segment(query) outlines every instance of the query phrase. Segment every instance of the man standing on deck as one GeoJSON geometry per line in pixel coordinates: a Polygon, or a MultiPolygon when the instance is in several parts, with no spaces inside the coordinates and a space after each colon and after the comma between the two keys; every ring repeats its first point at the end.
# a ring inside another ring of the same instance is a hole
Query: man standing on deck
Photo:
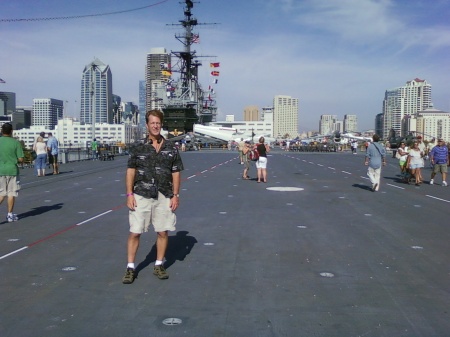
{"type": "Polygon", "coordinates": [[[92,158],[94,160],[98,160],[98,153],[99,155],[98,146],[98,142],[97,144],[96,138],[94,138],[91,144],[92,158]]]}
{"type": "Polygon", "coordinates": [[[437,145],[431,150],[430,155],[430,160],[433,165],[433,170],[431,176],[430,185],[434,185],[434,178],[439,171],[442,175],[442,186],[447,186],[446,178],[449,161],[449,157],[448,150],[443,139],[438,139],[437,145]]]}
{"type": "Polygon", "coordinates": [[[131,284],[136,277],[135,264],[135,259],[139,244],[141,234],[147,231],[151,223],[157,235],[156,247],[157,255],[153,272],[159,279],[168,279],[169,275],[163,266],[165,254],[168,244],[168,231],[174,231],[176,222],[175,211],[179,204],[179,197],[181,178],[181,173],[183,166],[178,150],[172,142],[168,141],[160,134],[163,121],[163,113],[157,109],[146,112],[146,124],[148,131],[148,138],[142,140],[131,146],[126,175],[126,187],[127,205],[129,209],[129,215],[130,231],[127,244],[128,263],[125,275],[123,279],[123,284],[131,284]]]}
{"type": "Polygon", "coordinates": [[[53,169],[53,173],[54,175],[59,174],[58,161],[58,151],[59,153],[58,143],[57,139],[53,136],[51,132],[49,132],[48,135],[47,147],[48,149],[49,164],[52,165],[53,169]]]}
{"type": "Polygon", "coordinates": [[[369,166],[367,174],[372,184],[372,191],[374,192],[379,190],[381,170],[381,165],[385,166],[386,164],[385,158],[386,154],[385,150],[378,142],[380,137],[375,133],[372,138],[373,142],[368,144],[366,152],[365,161],[365,165],[369,166]]]}

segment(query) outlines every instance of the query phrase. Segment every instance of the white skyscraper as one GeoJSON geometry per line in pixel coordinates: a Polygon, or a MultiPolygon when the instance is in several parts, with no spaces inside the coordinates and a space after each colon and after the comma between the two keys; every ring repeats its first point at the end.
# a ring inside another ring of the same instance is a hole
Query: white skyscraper
{"type": "Polygon", "coordinates": [[[416,78],[416,79],[407,82],[405,86],[386,91],[383,103],[383,138],[387,138],[391,129],[395,131],[397,136],[402,135],[403,137],[402,126],[402,119],[406,116],[415,114],[432,106],[431,99],[431,85],[427,83],[427,81],[416,78]]]}
{"type": "Polygon", "coordinates": [[[106,123],[113,124],[113,119],[114,115],[113,108],[112,81],[112,76],[110,68],[98,59],[95,59],[94,61],[84,67],[81,84],[81,96],[80,121],[87,124],[91,124],[93,115],[95,114],[95,123],[106,123]]]}
{"type": "Polygon", "coordinates": [[[64,101],[50,98],[43,99],[33,99],[32,116],[32,126],[40,126],[47,129],[52,130],[58,124],[58,120],[63,118],[63,102],[64,101]]]}
{"type": "Polygon", "coordinates": [[[337,121],[337,116],[335,115],[321,115],[320,121],[319,124],[319,134],[323,135],[327,135],[332,133],[337,130],[335,125],[337,121]]]}
{"type": "Polygon", "coordinates": [[[350,132],[350,133],[358,131],[358,125],[357,116],[355,115],[345,115],[344,118],[344,132],[350,132]]]}
{"type": "Polygon", "coordinates": [[[293,98],[289,96],[278,95],[274,97],[273,104],[273,111],[274,127],[273,136],[276,138],[280,138],[286,136],[289,138],[294,138],[298,136],[298,123],[299,105],[299,101],[297,98],[293,98]]]}
{"type": "Polygon", "coordinates": [[[443,111],[435,109],[432,107],[423,111],[419,111],[417,114],[416,131],[423,136],[424,139],[427,140],[442,138],[448,143],[450,140],[450,113],[443,111]]]}

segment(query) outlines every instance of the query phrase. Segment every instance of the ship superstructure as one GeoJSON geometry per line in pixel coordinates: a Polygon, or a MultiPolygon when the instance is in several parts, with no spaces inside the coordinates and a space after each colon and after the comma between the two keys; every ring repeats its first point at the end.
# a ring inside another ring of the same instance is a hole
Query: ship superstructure
{"type": "Polygon", "coordinates": [[[215,120],[217,112],[215,97],[216,93],[210,86],[205,91],[200,84],[198,76],[199,68],[202,64],[199,58],[212,56],[197,56],[195,50],[190,49],[194,43],[198,43],[199,35],[194,32],[195,27],[199,25],[208,25],[204,23],[199,23],[192,13],[194,2],[190,0],[184,0],[184,20],[179,20],[180,24],[171,24],[183,27],[183,32],[179,34],[175,34],[175,38],[184,45],[183,51],[171,51],[171,63],[166,63],[162,62],[160,66],[162,74],[167,75],[167,79],[152,87],[151,100],[158,101],[164,113],[164,128],[168,130],[172,135],[174,130],[179,133],[184,133],[193,131],[193,125],[197,123],[204,124],[215,120]],[[178,79],[173,78],[178,75],[178,79]]]}

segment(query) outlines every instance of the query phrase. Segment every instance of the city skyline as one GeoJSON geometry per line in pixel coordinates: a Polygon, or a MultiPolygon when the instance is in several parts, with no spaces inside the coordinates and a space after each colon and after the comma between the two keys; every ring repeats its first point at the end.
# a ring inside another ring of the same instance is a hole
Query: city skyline
{"type": "MultiPolygon", "coordinates": [[[[322,114],[356,114],[361,130],[374,128],[375,116],[381,112],[385,92],[416,78],[425,80],[432,85],[432,102],[436,108],[450,112],[449,85],[450,62],[446,58],[450,45],[450,25],[447,21],[450,6],[447,2],[350,0],[338,1],[251,0],[246,2],[211,0],[195,4],[193,12],[199,22],[221,24],[197,27],[201,42],[193,46],[198,55],[217,55],[199,59],[204,63],[199,72],[200,81],[206,90],[211,81],[209,62],[220,62],[219,83],[215,85],[220,120],[230,113],[240,117],[247,105],[268,106],[275,95],[288,95],[299,99],[299,132],[317,129],[317,122],[322,114]]],[[[176,0],[154,1],[134,0],[126,3],[116,0],[80,1],[75,3],[50,0],[45,3],[22,1],[3,4],[0,19],[60,17],[112,12],[156,4],[152,7],[121,14],[69,20],[59,20],[7,22],[1,21],[0,76],[6,83],[0,85],[0,91],[16,92],[18,105],[31,105],[33,98],[49,97],[66,101],[69,116],[79,112],[80,98],[79,90],[80,76],[84,66],[96,57],[110,66],[114,76],[114,94],[121,96],[124,101],[139,102],[139,81],[145,78],[146,56],[152,48],[163,47],[170,51],[180,51],[184,47],[173,37],[180,29],[165,24],[177,23],[182,18],[183,8],[176,0]]]]}

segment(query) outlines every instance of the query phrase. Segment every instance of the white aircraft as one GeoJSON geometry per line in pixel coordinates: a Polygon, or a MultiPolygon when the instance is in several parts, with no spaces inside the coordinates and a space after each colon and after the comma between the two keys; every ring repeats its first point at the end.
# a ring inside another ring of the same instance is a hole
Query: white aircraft
{"type": "Polygon", "coordinates": [[[355,139],[356,140],[368,141],[371,142],[372,140],[372,138],[371,137],[357,136],[356,136],[351,133],[344,133],[340,135],[342,138],[346,138],[351,140],[355,139]]]}
{"type": "MultiPolygon", "coordinates": [[[[245,141],[250,141],[252,140],[252,135],[248,133],[240,132],[233,128],[218,126],[207,126],[199,124],[194,124],[193,131],[195,135],[200,136],[204,136],[213,138],[228,142],[229,141],[241,141],[242,138],[245,141]]],[[[256,143],[260,137],[263,136],[266,142],[274,142],[275,139],[266,135],[254,135],[253,139],[256,143]]]]}

